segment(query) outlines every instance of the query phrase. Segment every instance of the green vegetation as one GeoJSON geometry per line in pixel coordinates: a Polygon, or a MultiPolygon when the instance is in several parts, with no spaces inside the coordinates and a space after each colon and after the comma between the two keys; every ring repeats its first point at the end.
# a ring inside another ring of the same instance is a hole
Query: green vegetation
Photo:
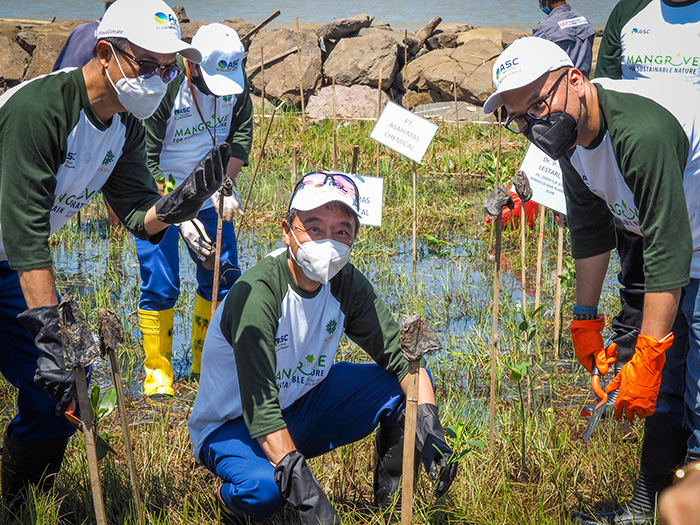
{"type": "MultiPolygon", "coordinates": [[[[604,501],[599,509],[610,510],[630,496],[638,462],[641,428],[604,420],[586,445],[581,440],[587,421],[579,415],[582,407],[593,402],[586,373],[575,361],[566,329],[559,354],[554,351],[554,292],[556,279],[556,223],[548,212],[545,239],[541,309],[533,309],[537,230],[527,231],[527,315],[522,310],[523,287],[520,281],[520,231],[505,228],[503,242],[497,374],[500,379],[494,448],[488,447],[488,410],[493,259],[491,226],[485,223],[481,203],[495,181],[497,135],[490,126],[461,125],[461,157],[458,152],[456,126],[442,124],[418,171],[418,258],[414,274],[411,250],[412,184],[410,162],[381,146],[380,150],[369,137],[373,122],[338,122],[337,131],[339,169],[349,170],[353,145],[359,146],[358,174],[377,175],[384,177],[383,228],[361,228],[352,261],[367,274],[399,319],[417,310],[438,329],[445,351],[430,358],[442,422],[460,459],[459,473],[448,495],[433,502],[430,480],[421,472],[414,502],[414,523],[549,525],[568,523],[570,513],[604,501]]],[[[189,328],[195,283],[191,264],[183,262],[182,295],[176,307],[174,358],[178,397],[171,406],[149,405],[141,398],[142,352],[135,314],[139,293],[138,265],[129,236],[111,236],[99,197],[83,213],[80,228],[75,221],[53,238],[60,291],[75,296],[96,333],[97,307],[109,307],[119,314],[124,324],[126,342],[119,352],[122,377],[129,391],[127,406],[148,524],[217,524],[220,517],[215,495],[218,479],[193,461],[186,423],[196,392],[196,384],[185,381],[189,359],[189,328]]],[[[279,227],[293,183],[291,158],[296,149],[297,174],[332,166],[332,121],[305,123],[290,113],[276,116],[239,236],[240,265],[245,270],[281,243],[279,227]]],[[[346,523],[381,524],[386,519],[372,504],[372,436],[311,461],[312,468],[346,523]]],[[[53,493],[39,496],[20,519],[32,523],[93,523],[91,496],[82,436],[75,434],[53,493]]],[[[120,455],[108,455],[99,463],[110,523],[136,523],[121,433],[116,413],[104,412],[98,428],[120,455]]],[[[521,137],[503,133],[500,178],[507,181],[515,174],[526,145],[521,137]]],[[[247,193],[260,146],[258,119],[253,155],[237,183],[242,197],[247,193]]],[[[13,416],[14,391],[4,381],[0,386],[2,425],[13,416]]],[[[612,268],[600,310],[612,314],[618,304],[612,268]]],[[[93,382],[105,392],[111,387],[106,361],[95,362],[93,382]]],[[[340,359],[366,360],[366,356],[348,341],[341,343],[340,359]]],[[[294,511],[287,509],[268,523],[299,523],[294,511]]],[[[569,321],[573,292],[564,294],[564,328],[569,321]]],[[[572,265],[565,263],[563,279],[566,293],[572,285],[572,265]]]]}

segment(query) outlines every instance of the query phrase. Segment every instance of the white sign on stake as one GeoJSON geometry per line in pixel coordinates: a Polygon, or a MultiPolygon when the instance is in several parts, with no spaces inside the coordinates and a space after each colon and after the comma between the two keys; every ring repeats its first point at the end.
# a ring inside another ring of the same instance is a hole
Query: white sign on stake
{"type": "Polygon", "coordinates": [[[420,163],[423,156],[438,129],[437,125],[419,116],[392,102],[388,102],[370,135],[371,138],[414,161],[420,163]]]}
{"type": "Polygon", "coordinates": [[[547,155],[533,144],[530,144],[520,168],[527,176],[533,191],[532,201],[551,209],[559,213],[566,215],[566,206],[562,182],[562,174],[559,163],[547,155]]]}
{"type": "Polygon", "coordinates": [[[357,174],[352,174],[344,173],[356,183],[359,192],[360,222],[362,225],[373,226],[381,226],[382,218],[383,194],[383,178],[379,177],[365,176],[357,174]]]}

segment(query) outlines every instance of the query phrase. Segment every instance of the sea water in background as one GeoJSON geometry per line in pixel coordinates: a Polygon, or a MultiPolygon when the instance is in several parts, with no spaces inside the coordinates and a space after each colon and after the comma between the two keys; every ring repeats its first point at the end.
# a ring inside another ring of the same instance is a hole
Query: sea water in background
{"type": "MultiPolygon", "coordinates": [[[[301,24],[310,23],[320,23],[364,13],[373,15],[376,21],[390,22],[392,28],[413,30],[426,24],[434,15],[438,15],[446,22],[468,23],[486,27],[505,27],[526,30],[534,28],[544,17],[535,0],[433,0],[427,4],[424,0],[383,1],[369,0],[277,0],[273,2],[253,2],[237,0],[166,0],[169,5],[184,5],[188,16],[195,21],[218,21],[228,18],[240,17],[257,24],[279,8],[281,15],[271,25],[291,25],[297,16],[301,24]]],[[[103,1],[97,0],[0,0],[0,18],[23,18],[49,20],[53,18],[73,20],[88,20],[98,18],[103,10],[103,1]]],[[[570,4],[584,15],[595,28],[602,29],[617,0],[569,0],[570,4]]]]}

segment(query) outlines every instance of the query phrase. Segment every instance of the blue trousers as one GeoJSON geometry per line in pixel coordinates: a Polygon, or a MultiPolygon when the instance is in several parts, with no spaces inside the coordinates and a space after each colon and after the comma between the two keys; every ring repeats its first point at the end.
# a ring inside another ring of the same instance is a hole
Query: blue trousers
{"type": "MultiPolygon", "coordinates": [[[[139,239],[135,239],[137,254],[140,263],[141,285],[140,309],[155,311],[161,311],[173,308],[178,298],[180,289],[179,229],[173,226],[168,228],[161,242],[155,245],[139,239]]],[[[236,236],[233,223],[223,221],[222,235],[221,260],[218,300],[223,298],[241,274],[238,263],[236,236]]],[[[192,250],[188,247],[190,256],[196,265],[196,278],[198,283],[197,294],[208,301],[212,301],[213,287],[213,271],[205,268],[192,250]]],[[[207,234],[214,243],[216,239],[217,215],[215,208],[200,211],[197,218],[201,221],[207,234]]]]}
{"type": "Polygon", "coordinates": [[[17,405],[18,413],[9,424],[6,431],[7,436],[26,441],[62,439],[70,436],[76,431],[63,415],[57,416],[55,412],[57,402],[53,400],[40,388],[35,384],[33,379],[37,365],[39,351],[34,344],[33,338],[16,316],[28,308],[20,286],[18,273],[10,268],[6,261],[0,263],[0,332],[5,342],[0,351],[0,373],[18,390],[17,405]]]}
{"type": "MultiPolygon", "coordinates": [[[[357,441],[369,435],[379,423],[389,426],[396,426],[404,405],[404,394],[396,377],[375,364],[355,364],[340,362],[331,367],[328,378],[282,412],[283,416],[296,447],[307,458],[316,457],[343,445],[357,441]]],[[[224,423],[205,440],[200,452],[200,458],[203,464],[223,480],[220,494],[226,505],[237,514],[247,516],[257,521],[266,519],[282,508],[284,503],[273,477],[274,469],[256,439],[251,438],[243,417],[224,423]]]]}
{"type": "MultiPolygon", "coordinates": [[[[700,290],[700,279],[691,279],[689,284],[685,287],[680,307],[687,323],[688,343],[687,354],[680,367],[676,383],[676,390],[684,401],[679,404],[685,409],[684,422],[686,427],[691,433],[688,443],[688,450],[696,454],[700,454],[700,290]]],[[[663,374],[667,373],[666,368],[669,364],[669,358],[668,354],[663,374]]],[[[662,384],[666,378],[662,374],[662,384]]]]}

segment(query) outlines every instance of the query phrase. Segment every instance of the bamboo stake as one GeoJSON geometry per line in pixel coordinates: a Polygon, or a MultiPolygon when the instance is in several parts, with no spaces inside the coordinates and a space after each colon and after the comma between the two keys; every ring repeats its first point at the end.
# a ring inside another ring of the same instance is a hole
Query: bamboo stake
{"type": "Polygon", "coordinates": [[[332,82],[332,104],[333,126],[333,141],[332,164],[333,171],[337,171],[338,156],[337,153],[337,139],[336,106],[336,88],[335,77],[333,77],[332,82]]]}
{"type": "MultiPolygon", "coordinates": [[[[377,121],[379,120],[381,113],[381,104],[382,84],[383,70],[384,69],[380,68],[379,75],[379,79],[377,91],[377,121]]],[[[376,176],[379,177],[380,175],[380,145],[378,141],[376,143],[376,176]]]]}
{"type": "Polygon", "coordinates": [[[557,263],[557,272],[555,298],[555,313],[554,328],[555,332],[554,336],[555,356],[559,359],[560,331],[560,327],[561,321],[560,317],[561,303],[561,280],[559,276],[562,274],[563,254],[563,227],[561,223],[563,217],[559,216],[558,229],[557,263]]]}
{"type": "Polygon", "coordinates": [[[216,244],[214,263],[212,289],[212,297],[210,315],[210,319],[213,319],[217,307],[219,302],[218,297],[219,290],[220,270],[221,249],[223,233],[223,221],[224,189],[231,190],[233,183],[230,178],[225,177],[224,183],[220,192],[219,201],[217,209],[217,221],[216,244]]]}
{"type": "Polygon", "coordinates": [[[278,10],[268,17],[252,30],[241,38],[241,42],[245,42],[249,40],[260,30],[281,14],[280,10],[278,10]]]}
{"type": "Polygon", "coordinates": [[[292,191],[296,185],[297,179],[297,149],[293,147],[292,152],[291,164],[292,180],[292,191]]]}
{"type": "Polygon", "coordinates": [[[526,240],[526,222],[525,203],[521,201],[521,214],[520,218],[521,226],[521,273],[522,295],[523,312],[527,312],[526,273],[527,268],[526,257],[527,253],[526,240]]]}
{"type": "MultiPolygon", "coordinates": [[[[495,250],[493,292],[491,350],[490,404],[489,431],[489,447],[492,454],[494,453],[497,386],[497,378],[498,332],[499,301],[500,289],[500,268],[501,248],[502,226],[502,213],[500,210],[495,220],[496,235],[495,242],[495,250]]],[[[500,184],[500,161],[502,136],[501,115],[501,111],[499,107],[497,119],[498,119],[498,143],[496,159],[496,185],[500,184]]]]}
{"type": "Polygon", "coordinates": [[[535,310],[539,307],[540,303],[541,280],[542,266],[543,244],[545,217],[546,208],[542,205],[540,205],[539,216],[539,223],[538,246],[537,251],[536,274],[535,310]]]}
{"type": "Polygon", "coordinates": [[[265,119],[265,90],[264,61],[264,47],[261,47],[261,62],[260,66],[261,70],[261,82],[262,86],[261,91],[261,113],[260,118],[260,138],[262,141],[265,119]]]}
{"type": "Polygon", "coordinates": [[[415,274],[417,259],[417,165],[415,161],[412,161],[412,188],[413,192],[412,215],[412,245],[413,267],[413,273],[415,274]]]}
{"type": "Polygon", "coordinates": [[[359,152],[359,146],[355,145],[353,147],[352,158],[351,169],[350,173],[352,174],[356,174],[357,172],[357,168],[359,152]]]}
{"type": "Polygon", "coordinates": [[[462,159],[460,131],[460,126],[458,105],[457,90],[457,82],[455,76],[453,85],[454,87],[454,94],[455,112],[456,130],[457,136],[458,158],[457,169],[460,176],[462,172],[461,167],[462,163],[462,159]]]}
{"type": "Polygon", "coordinates": [[[250,66],[246,71],[249,79],[256,74],[258,69],[261,69],[264,65],[268,65],[279,60],[284,58],[293,53],[298,52],[297,46],[289,49],[272,57],[273,58],[267,58],[263,63],[254,65],[250,64],[250,66]]]}
{"type": "Polygon", "coordinates": [[[302,61],[301,57],[300,36],[299,21],[297,16],[296,18],[296,27],[297,45],[298,63],[300,84],[299,85],[300,89],[301,105],[302,120],[305,120],[305,104],[304,97],[303,76],[302,61]]]}

